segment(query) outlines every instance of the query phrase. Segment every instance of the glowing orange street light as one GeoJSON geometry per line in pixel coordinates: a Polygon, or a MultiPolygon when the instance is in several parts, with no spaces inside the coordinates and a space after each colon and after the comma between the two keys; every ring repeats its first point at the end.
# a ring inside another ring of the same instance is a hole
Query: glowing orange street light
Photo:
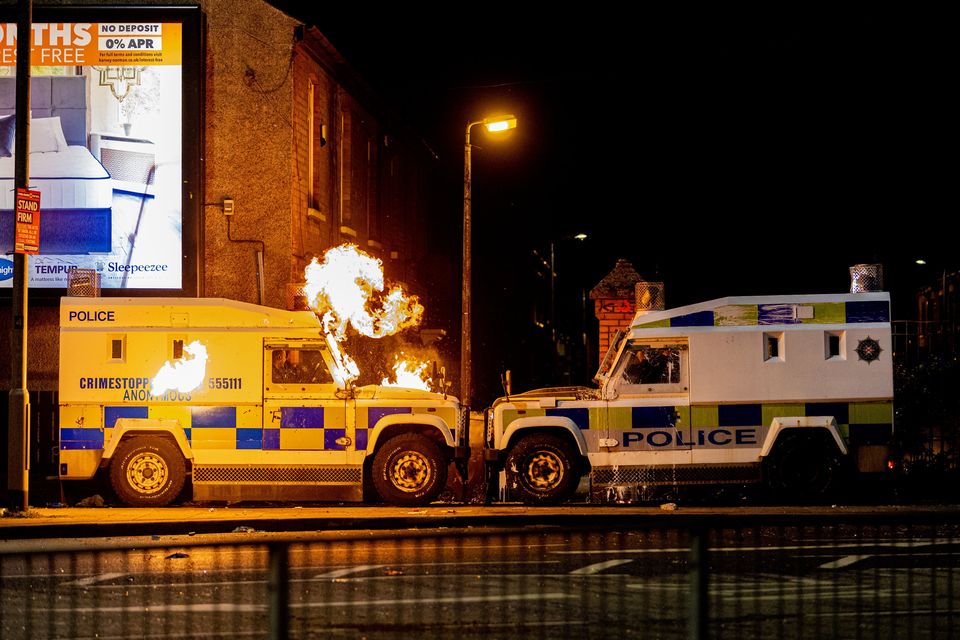
{"type": "Polygon", "coordinates": [[[482,124],[486,127],[488,132],[494,133],[516,128],[517,124],[517,118],[511,115],[504,115],[491,118],[487,118],[482,121],[482,124]]]}
{"type": "MultiPolygon", "coordinates": [[[[511,114],[504,114],[469,122],[466,127],[464,173],[463,254],[461,340],[461,402],[464,407],[465,422],[469,422],[469,408],[471,404],[471,371],[472,367],[471,334],[471,163],[471,129],[477,125],[483,125],[491,134],[517,128],[517,118],[511,114]]],[[[464,429],[460,433],[467,433],[464,429]]]]}

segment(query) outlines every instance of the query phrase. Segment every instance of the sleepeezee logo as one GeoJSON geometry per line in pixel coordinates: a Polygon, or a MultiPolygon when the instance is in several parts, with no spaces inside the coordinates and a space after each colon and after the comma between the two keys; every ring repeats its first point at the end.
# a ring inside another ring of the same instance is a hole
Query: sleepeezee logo
{"type": "Polygon", "coordinates": [[[13,262],[9,261],[10,260],[0,258],[0,281],[9,279],[13,277],[14,269],[13,262]]]}

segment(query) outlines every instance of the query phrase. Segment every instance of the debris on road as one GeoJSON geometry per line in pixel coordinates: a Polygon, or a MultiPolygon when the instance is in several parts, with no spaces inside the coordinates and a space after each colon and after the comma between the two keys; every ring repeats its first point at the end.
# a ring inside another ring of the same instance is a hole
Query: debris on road
{"type": "Polygon", "coordinates": [[[254,528],[247,526],[237,526],[231,533],[253,533],[256,531],[254,528]]]}
{"type": "Polygon", "coordinates": [[[78,501],[75,506],[85,508],[89,507],[96,508],[101,508],[105,506],[105,502],[102,496],[95,494],[78,501]]]}
{"type": "Polygon", "coordinates": [[[670,502],[672,503],[665,503],[660,506],[660,509],[666,511],[673,511],[677,510],[677,505],[678,504],[670,502]]]}
{"type": "Polygon", "coordinates": [[[182,552],[178,552],[170,555],[165,558],[166,559],[180,559],[187,558],[190,556],[187,554],[182,552]]]}

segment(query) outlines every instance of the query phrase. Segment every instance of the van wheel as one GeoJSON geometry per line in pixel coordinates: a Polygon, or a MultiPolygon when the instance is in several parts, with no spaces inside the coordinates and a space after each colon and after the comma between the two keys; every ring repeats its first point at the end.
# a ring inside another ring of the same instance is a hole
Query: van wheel
{"type": "Polygon", "coordinates": [[[433,501],[445,487],[447,475],[447,464],[437,444],[427,437],[412,432],[391,438],[376,451],[372,466],[372,479],[378,493],[384,501],[392,505],[405,507],[426,505],[433,501]]]}
{"type": "Polygon", "coordinates": [[[777,497],[792,501],[815,501],[826,496],[833,488],[840,466],[837,447],[823,437],[797,434],[779,442],[765,462],[765,472],[767,485],[777,497]]]}
{"type": "Polygon", "coordinates": [[[508,488],[511,496],[527,504],[538,505],[556,504],[570,497],[576,489],[579,478],[574,469],[576,458],[568,443],[562,439],[552,435],[537,434],[523,437],[510,451],[505,462],[508,488]]]}
{"type": "Polygon", "coordinates": [[[124,504],[135,507],[164,506],[169,504],[178,496],[184,485],[186,476],[186,467],[184,458],[177,446],[165,438],[142,436],[127,439],[120,443],[112,458],[110,466],[110,478],[113,489],[124,504]]]}

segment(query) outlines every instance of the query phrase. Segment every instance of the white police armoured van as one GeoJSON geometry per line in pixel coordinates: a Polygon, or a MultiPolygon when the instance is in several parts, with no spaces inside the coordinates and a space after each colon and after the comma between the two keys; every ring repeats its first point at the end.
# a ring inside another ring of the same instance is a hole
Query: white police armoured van
{"type": "Polygon", "coordinates": [[[887,467],[893,426],[893,384],[889,294],[882,291],[846,294],[724,298],[676,309],[638,313],[628,330],[618,336],[595,379],[600,388],[575,387],[542,389],[500,398],[487,413],[488,458],[500,471],[502,497],[532,504],[556,503],[571,498],[584,475],[589,477],[592,500],[628,501],[655,494],[654,488],[692,484],[763,483],[793,499],[819,495],[834,487],[843,468],[879,473],[887,467]]]}

